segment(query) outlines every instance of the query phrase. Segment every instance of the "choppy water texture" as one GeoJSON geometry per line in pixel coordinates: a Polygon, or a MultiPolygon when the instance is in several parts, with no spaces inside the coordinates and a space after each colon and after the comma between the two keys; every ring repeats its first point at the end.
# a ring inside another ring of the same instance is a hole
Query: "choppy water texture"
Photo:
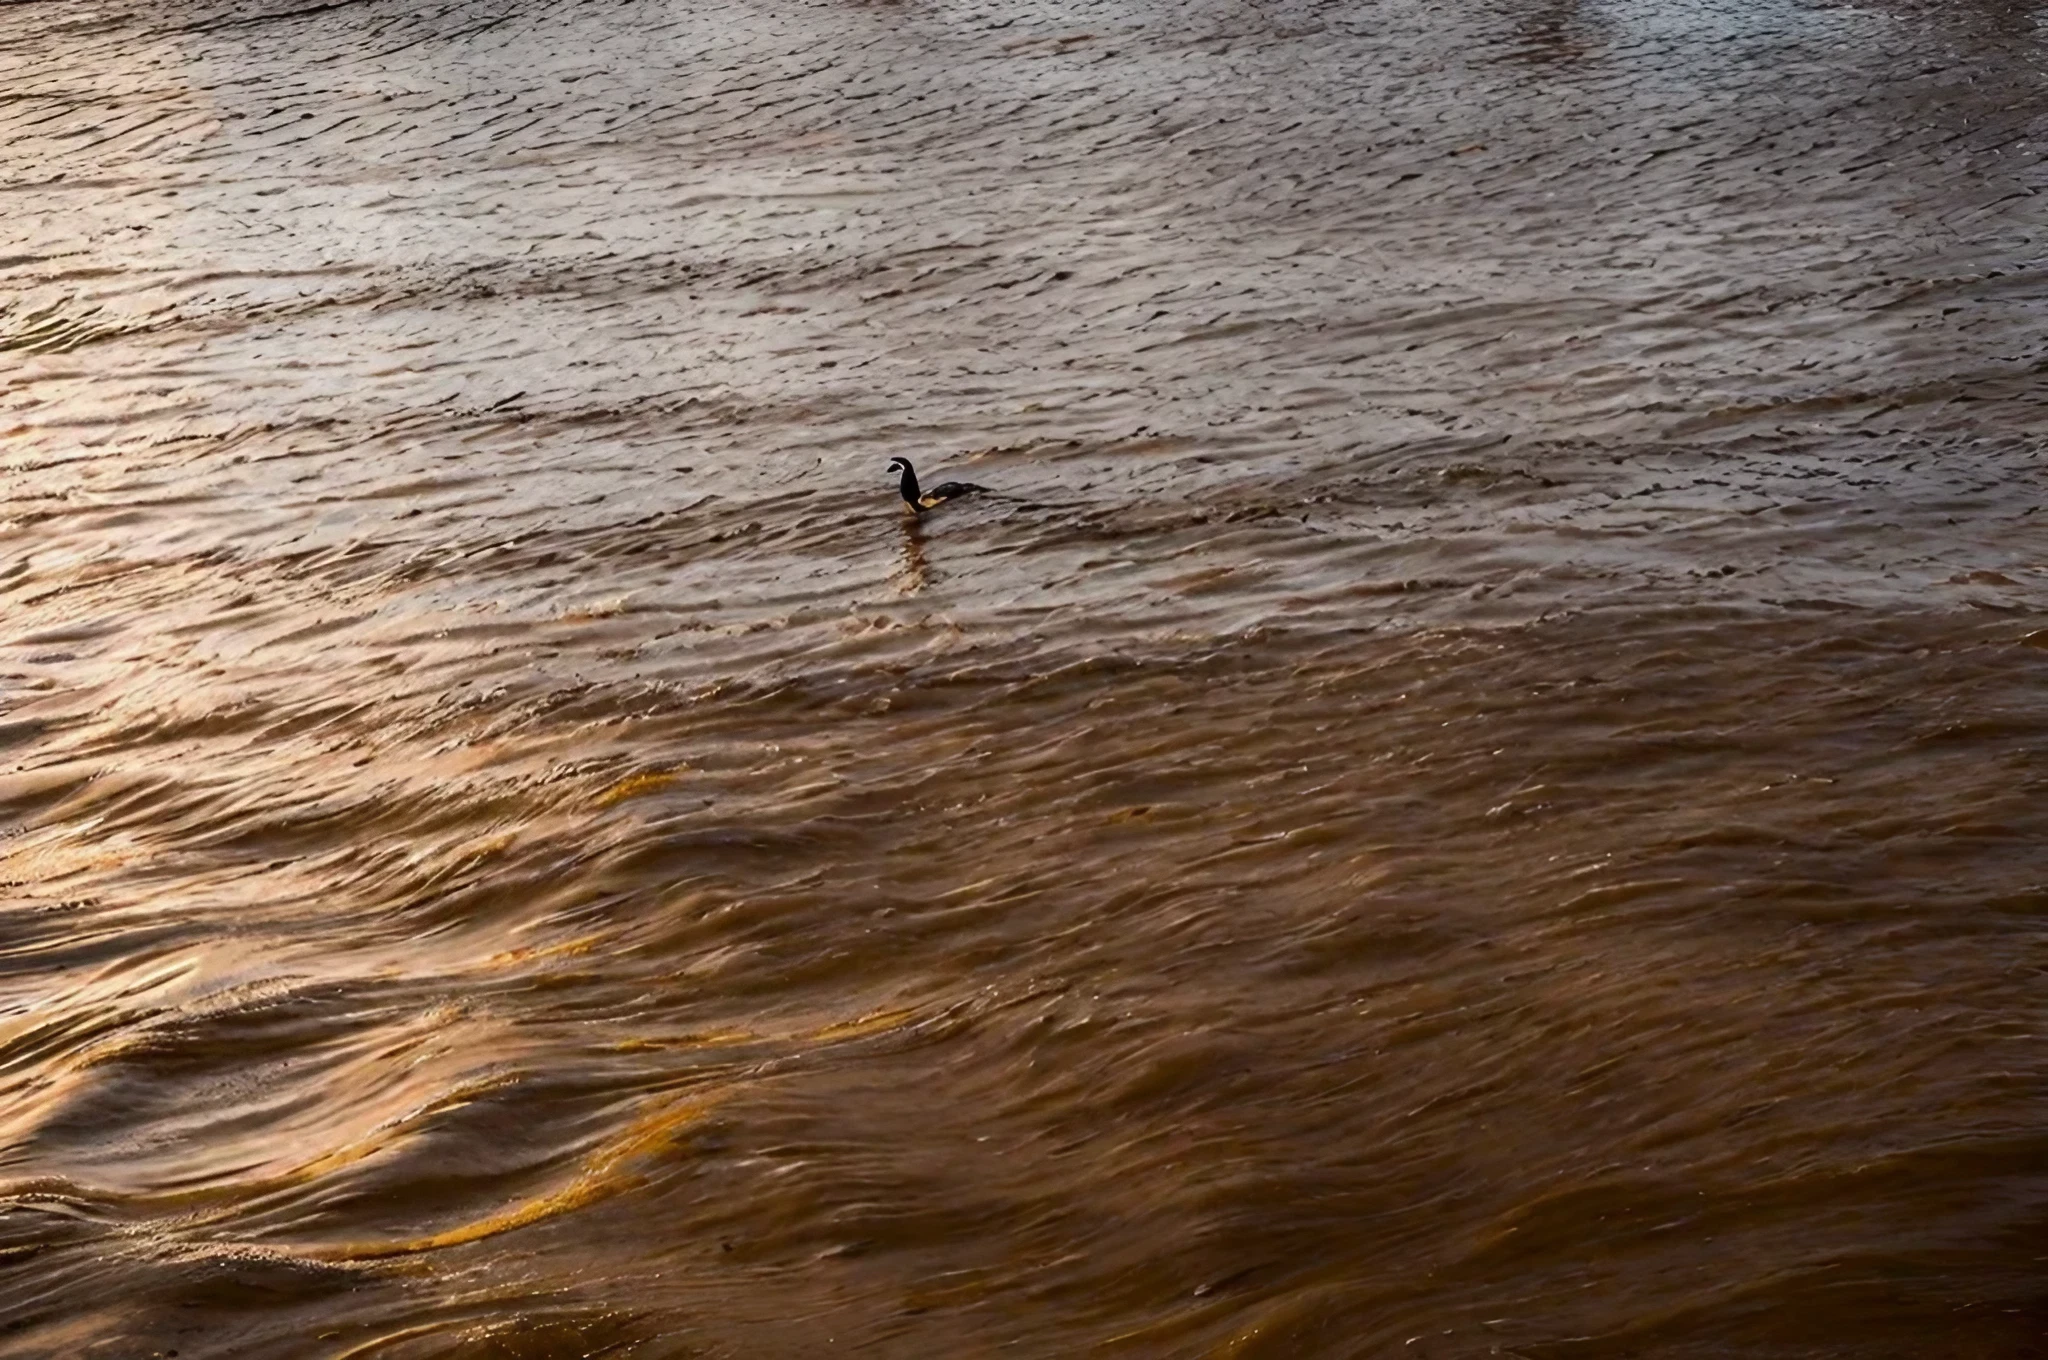
{"type": "Polygon", "coordinates": [[[2048,526],[2042,500],[2048,10],[1996,0],[1343,0],[554,0],[9,0],[0,30],[0,1357],[788,1357],[2026,1357],[2048,1353],[2048,771],[2048,526]],[[882,469],[898,453],[996,491],[913,524],[882,469]]]}

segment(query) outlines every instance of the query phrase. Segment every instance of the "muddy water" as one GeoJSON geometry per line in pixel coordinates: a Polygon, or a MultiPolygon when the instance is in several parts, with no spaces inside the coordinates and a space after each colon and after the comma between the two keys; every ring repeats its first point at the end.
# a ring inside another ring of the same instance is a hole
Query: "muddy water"
{"type": "Polygon", "coordinates": [[[2048,1327],[2047,532],[2042,498],[2046,27],[2029,4],[1674,0],[1322,3],[760,0],[171,0],[135,6],[16,2],[0,9],[0,1357],[1179,1356],[2034,1356],[2048,1327]],[[896,454],[993,489],[909,522],[881,466],[896,454]]]}

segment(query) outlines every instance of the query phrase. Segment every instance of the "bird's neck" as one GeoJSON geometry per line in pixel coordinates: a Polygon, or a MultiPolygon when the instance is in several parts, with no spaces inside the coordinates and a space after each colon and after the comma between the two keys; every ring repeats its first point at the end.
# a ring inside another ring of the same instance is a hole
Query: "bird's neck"
{"type": "Polygon", "coordinates": [[[914,471],[906,467],[902,470],[901,479],[901,491],[904,499],[914,506],[918,504],[920,493],[918,480],[914,471]]]}

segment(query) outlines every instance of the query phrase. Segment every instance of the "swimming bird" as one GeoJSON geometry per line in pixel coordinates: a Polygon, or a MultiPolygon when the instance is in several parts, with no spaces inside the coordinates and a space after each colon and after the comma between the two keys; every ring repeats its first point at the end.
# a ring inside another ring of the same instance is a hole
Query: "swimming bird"
{"type": "Polygon", "coordinates": [[[890,460],[889,471],[896,472],[900,469],[900,490],[903,500],[920,514],[948,500],[972,494],[984,492],[986,488],[974,484],[957,482],[944,482],[926,491],[921,491],[916,472],[908,459],[897,457],[890,460]]]}

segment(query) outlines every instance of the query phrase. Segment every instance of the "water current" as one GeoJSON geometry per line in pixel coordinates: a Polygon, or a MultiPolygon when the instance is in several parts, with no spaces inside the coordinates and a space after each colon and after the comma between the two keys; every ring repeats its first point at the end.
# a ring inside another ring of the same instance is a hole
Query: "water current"
{"type": "Polygon", "coordinates": [[[7,0],[0,4],[0,1357],[1311,1357],[2021,1357],[2048,1355],[2048,396],[2048,7],[1994,0],[7,0]],[[990,490],[915,518],[884,471],[892,456],[990,490]]]}

